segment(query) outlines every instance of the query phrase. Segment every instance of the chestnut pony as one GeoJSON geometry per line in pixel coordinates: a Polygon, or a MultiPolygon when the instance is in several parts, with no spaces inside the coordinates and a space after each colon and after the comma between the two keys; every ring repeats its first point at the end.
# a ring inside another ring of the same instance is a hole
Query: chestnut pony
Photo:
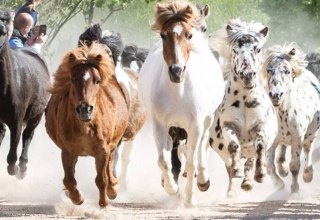
{"type": "Polygon", "coordinates": [[[128,107],[123,93],[115,77],[115,66],[109,48],[104,45],[94,43],[89,47],[84,45],[83,47],[75,49],[65,55],[55,75],[55,81],[51,90],[52,96],[48,104],[46,112],[46,128],[50,137],[62,151],[61,157],[65,174],[63,181],[66,189],[66,193],[74,204],[82,204],[83,199],[77,188],[77,184],[74,176],[76,163],[79,156],[91,156],[95,158],[97,174],[95,181],[99,191],[99,204],[102,208],[108,205],[106,194],[110,199],[114,199],[117,195],[117,180],[112,173],[113,152],[121,139],[127,127],[128,121],[128,107]]]}

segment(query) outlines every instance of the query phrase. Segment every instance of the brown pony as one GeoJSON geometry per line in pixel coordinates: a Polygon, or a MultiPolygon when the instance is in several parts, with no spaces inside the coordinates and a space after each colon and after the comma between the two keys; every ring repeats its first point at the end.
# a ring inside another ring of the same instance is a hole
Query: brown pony
{"type": "Polygon", "coordinates": [[[73,50],[65,55],[63,60],[56,73],[52,90],[51,88],[52,95],[46,111],[46,128],[49,135],[62,151],[62,161],[65,174],[63,181],[66,188],[66,193],[74,204],[81,204],[83,199],[76,186],[77,184],[74,176],[76,163],[78,156],[91,156],[95,157],[97,174],[95,181],[100,193],[99,206],[104,207],[108,205],[106,194],[110,199],[114,199],[117,195],[117,191],[116,186],[118,182],[114,176],[112,170],[113,157],[112,154],[122,137],[128,125],[128,107],[123,93],[115,77],[115,66],[109,48],[104,45],[93,43],[90,47],[84,46],[73,50]]]}

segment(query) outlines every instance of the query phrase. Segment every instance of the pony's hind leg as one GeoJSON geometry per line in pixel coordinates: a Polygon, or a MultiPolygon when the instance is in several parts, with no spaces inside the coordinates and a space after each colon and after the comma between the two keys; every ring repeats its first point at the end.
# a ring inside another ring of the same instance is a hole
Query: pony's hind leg
{"type": "Polygon", "coordinates": [[[281,178],[277,175],[276,170],[275,164],[274,163],[275,157],[275,153],[278,146],[278,142],[276,141],[275,141],[272,146],[268,149],[267,154],[267,172],[276,186],[281,189],[283,189],[285,185],[281,178]]]}
{"type": "Polygon", "coordinates": [[[43,114],[43,112],[32,119],[30,119],[27,123],[25,128],[22,134],[22,151],[21,155],[19,159],[19,171],[16,176],[17,176],[18,179],[22,179],[25,177],[27,168],[28,158],[28,151],[30,144],[31,141],[33,137],[35,128],[37,127],[40,121],[43,114]]]}
{"type": "Polygon", "coordinates": [[[99,206],[102,207],[102,208],[107,206],[108,204],[107,197],[106,199],[107,191],[107,187],[109,180],[108,173],[110,176],[110,170],[112,175],[112,164],[108,167],[110,152],[104,152],[102,153],[101,153],[95,157],[96,167],[97,175],[95,181],[97,186],[99,190],[99,206]]]}
{"type": "Polygon", "coordinates": [[[12,123],[12,126],[8,127],[10,128],[10,149],[7,157],[7,161],[8,165],[7,170],[10,175],[16,175],[18,171],[18,166],[16,166],[17,156],[17,149],[19,142],[21,134],[22,128],[22,122],[18,121],[12,123]]]}
{"type": "Polygon", "coordinates": [[[0,146],[5,136],[6,130],[6,125],[5,124],[0,122],[0,146]]]}
{"type": "Polygon", "coordinates": [[[282,177],[286,177],[288,174],[288,169],[286,165],[286,153],[287,145],[283,144],[282,144],[279,149],[280,149],[279,155],[280,154],[278,159],[277,162],[277,168],[279,173],[282,177]]]}
{"type": "MultiPolygon", "coordinates": [[[[108,198],[112,200],[116,198],[118,193],[118,182],[117,178],[113,175],[113,169],[112,171],[113,165],[113,161],[114,163],[113,156],[114,154],[111,153],[109,159],[107,166],[107,176],[108,180],[107,189],[107,194],[108,198]]],[[[127,170],[124,171],[127,172],[127,170]]],[[[125,145],[124,147],[126,147],[125,145]]]]}
{"type": "Polygon", "coordinates": [[[64,185],[66,189],[66,194],[71,200],[75,205],[80,205],[82,204],[84,200],[77,188],[77,183],[74,176],[75,172],[75,164],[76,166],[78,156],[73,155],[66,151],[67,150],[62,150],[61,157],[65,175],[63,181],[64,185]]]}
{"type": "MultiPolygon", "coordinates": [[[[135,140],[132,141],[128,141],[124,142],[121,155],[121,171],[119,179],[121,190],[126,191],[127,189],[128,179],[127,181],[128,167],[131,160],[131,152],[135,145],[135,140]]],[[[115,162],[113,159],[113,163],[115,162]]]]}

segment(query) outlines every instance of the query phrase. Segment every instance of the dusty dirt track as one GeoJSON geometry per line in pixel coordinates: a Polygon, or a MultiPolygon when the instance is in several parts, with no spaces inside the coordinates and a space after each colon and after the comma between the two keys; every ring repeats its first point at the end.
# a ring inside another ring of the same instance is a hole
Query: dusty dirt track
{"type": "MultiPolygon", "coordinates": [[[[85,199],[84,205],[74,206],[63,195],[62,186],[63,171],[60,156],[60,151],[47,136],[43,121],[37,129],[29,154],[28,172],[26,178],[21,181],[8,175],[6,169],[6,159],[9,143],[9,131],[0,149],[0,219],[79,219],[94,218],[115,220],[122,219],[243,219],[320,219],[320,166],[317,159],[315,159],[314,178],[310,184],[304,184],[300,175],[299,179],[301,190],[300,195],[294,197],[290,195],[290,187],[291,179],[290,175],[285,179],[286,188],[278,192],[269,180],[262,184],[256,184],[251,192],[244,192],[239,189],[238,197],[234,200],[226,199],[225,195],[227,188],[227,175],[222,162],[212,150],[209,156],[209,171],[211,183],[210,189],[206,192],[202,193],[196,190],[197,207],[192,209],[184,209],[183,202],[185,179],[181,178],[179,185],[180,195],[170,196],[165,193],[160,184],[160,171],[157,165],[157,155],[149,123],[144,127],[137,140],[137,144],[133,151],[129,173],[128,192],[120,192],[118,198],[110,203],[107,209],[101,210],[98,206],[98,191],[94,182],[95,174],[94,160],[90,158],[79,158],[76,170],[76,179],[85,199]]],[[[318,158],[319,154],[317,150],[314,157],[318,158]]]]}

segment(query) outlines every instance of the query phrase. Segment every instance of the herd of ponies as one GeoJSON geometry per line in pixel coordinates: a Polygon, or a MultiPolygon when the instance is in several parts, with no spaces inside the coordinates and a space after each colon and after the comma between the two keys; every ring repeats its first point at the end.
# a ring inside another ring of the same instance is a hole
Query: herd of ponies
{"type": "Polygon", "coordinates": [[[151,27],[161,38],[160,43],[150,50],[133,45],[124,45],[120,34],[112,32],[103,32],[99,24],[93,25],[79,36],[78,47],[66,52],[52,79],[43,57],[28,48],[9,49],[8,38],[12,29],[12,14],[6,10],[0,10],[0,144],[4,138],[7,126],[10,131],[10,149],[7,157],[8,173],[22,180],[26,175],[28,159],[28,149],[35,130],[44,114],[46,131],[51,139],[61,150],[61,157],[64,173],[63,183],[65,192],[74,205],[83,204],[84,198],[78,189],[75,177],[75,168],[79,156],[94,156],[97,175],[95,181],[99,191],[99,207],[108,207],[108,200],[117,198],[119,185],[124,191],[127,186],[127,174],[130,156],[135,144],[135,138],[149,117],[152,123],[153,135],[158,154],[158,163],[161,173],[161,185],[169,195],[179,192],[178,183],[180,175],[186,178],[184,201],[185,207],[192,207],[196,203],[194,194],[197,186],[200,191],[207,191],[210,186],[210,179],[208,171],[208,152],[211,147],[223,160],[229,177],[228,196],[235,196],[239,187],[236,183],[237,179],[242,178],[241,188],[247,192],[254,187],[254,181],[262,183],[268,174],[278,189],[285,187],[281,177],[286,177],[290,171],[292,178],[291,193],[299,193],[298,180],[302,150],[304,154],[303,180],[310,183],[313,178],[312,154],[320,125],[320,85],[316,76],[320,76],[320,54],[313,53],[306,55],[295,42],[264,48],[270,31],[266,25],[258,22],[245,22],[238,19],[229,20],[222,28],[213,33],[210,39],[206,36],[207,25],[206,20],[209,15],[209,5],[197,6],[185,1],[171,1],[156,4],[154,22],[151,27]],[[22,151],[17,165],[17,149],[22,134],[22,151]],[[287,148],[291,150],[288,167],[286,156],[287,148]],[[116,169],[120,159],[122,163],[120,173],[116,169]],[[280,156],[275,160],[276,150],[280,156]]]}

